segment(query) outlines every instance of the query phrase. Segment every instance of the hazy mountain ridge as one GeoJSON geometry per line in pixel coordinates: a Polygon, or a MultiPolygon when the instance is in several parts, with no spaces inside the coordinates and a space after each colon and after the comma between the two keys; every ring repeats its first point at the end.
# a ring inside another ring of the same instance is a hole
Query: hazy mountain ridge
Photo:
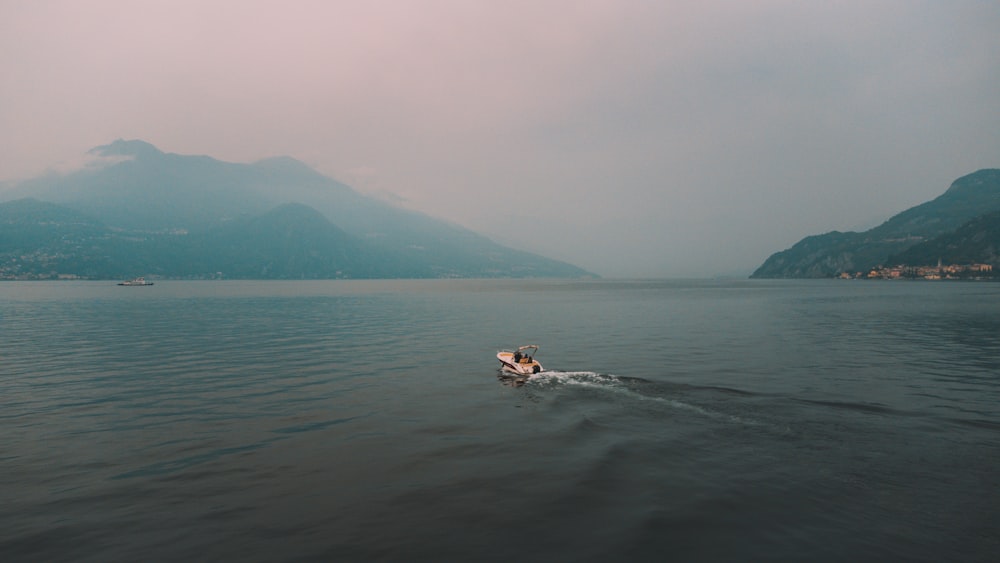
{"type": "Polygon", "coordinates": [[[983,169],[955,180],[945,192],[933,200],[906,210],[894,216],[879,226],[864,232],[834,232],[806,237],[788,249],[773,254],[752,274],[751,278],[823,278],[836,276],[842,272],[864,271],[877,266],[890,264],[911,247],[954,232],[969,221],[994,211],[1000,211],[1000,169],[983,169]]]}
{"type": "Polygon", "coordinates": [[[12,195],[59,203],[86,213],[113,227],[148,230],[166,230],[170,229],[203,230],[214,226],[220,221],[263,212],[274,205],[248,189],[253,179],[252,171],[245,165],[226,163],[203,156],[185,156],[164,153],[144,141],[119,141],[92,149],[88,154],[98,158],[97,165],[70,174],[55,176],[49,175],[22,182],[16,186],[12,195]],[[102,159],[110,164],[101,166],[102,159]]]}
{"type": "Polygon", "coordinates": [[[575,277],[592,275],[574,266],[526,252],[509,249],[462,227],[370,198],[290,157],[274,157],[248,164],[225,163],[206,156],[188,156],[164,153],[147,142],[120,140],[89,151],[96,163],[63,176],[49,175],[19,183],[5,197],[32,197],[0,204],[0,241],[0,274],[4,277],[54,277],[58,275],[105,278],[139,275],[171,277],[303,278],[446,277],[575,277]],[[88,222],[90,231],[65,239],[70,219],[88,222]],[[21,234],[15,233],[15,221],[31,223],[21,234]]]}

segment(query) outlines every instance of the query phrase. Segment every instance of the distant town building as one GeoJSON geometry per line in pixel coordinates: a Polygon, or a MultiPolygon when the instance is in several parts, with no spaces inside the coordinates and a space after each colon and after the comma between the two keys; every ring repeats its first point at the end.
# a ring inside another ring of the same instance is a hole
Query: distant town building
{"type": "Polygon", "coordinates": [[[878,266],[866,272],[843,272],[837,277],[841,279],[921,279],[930,280],[953,279],[993,279],[993,266],[989,264],[961,264],[942,265],[939,260],[938,266],[915,266],[899,265],[890,267],[878,266]]]}

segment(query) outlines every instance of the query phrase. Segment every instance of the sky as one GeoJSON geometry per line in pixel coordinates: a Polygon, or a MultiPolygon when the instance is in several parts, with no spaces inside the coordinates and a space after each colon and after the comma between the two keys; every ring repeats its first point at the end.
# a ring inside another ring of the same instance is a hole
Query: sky
{"type": "Polygon", "coordinates": [[[770,255],[810,234],[872,228],[899,211],[935,198],[961,175],[1000,165],[1000,1],[902,1],[444,0],[67,0],[0,0],[0,181],[10,183],[47,172],[71,170],[88,150],[120,138],[146,140],[166,152],[207,155],[234,163],[287,154],[363,192],[460,224],[499,242],[576,264],[608,278],[747,276],[770,255]]]}

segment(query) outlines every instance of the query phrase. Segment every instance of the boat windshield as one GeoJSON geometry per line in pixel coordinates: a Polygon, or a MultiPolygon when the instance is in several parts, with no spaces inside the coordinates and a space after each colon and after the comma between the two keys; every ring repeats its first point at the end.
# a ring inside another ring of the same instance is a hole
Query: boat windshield
{"type": "Polygon", "coordinates": [[[527,357],[531,357],[538,350],[538,346],[534,345],[527,345],[518,347],[517,352],[518,352],[527,357]]]}

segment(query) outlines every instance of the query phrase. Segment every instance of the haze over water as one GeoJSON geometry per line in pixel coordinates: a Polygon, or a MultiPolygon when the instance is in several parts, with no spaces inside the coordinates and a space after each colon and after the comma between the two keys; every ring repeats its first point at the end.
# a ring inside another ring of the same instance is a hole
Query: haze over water
{"type": "Polygon", "coordinates": [[[1000,285],[990,283],[505,281],[219,282],[158,281],[154,287],[122,288],[108,282],[0,283],[0,415],[2,422],[0,552],[11,560],[82,561],[141,560],[605,560],[988,561],[1000,550],[997,471],[1000,460],[1000,285]],[[496,349],[532,343],[542,346],[538,358],[548,371],[515,388],[497,377],[496,349]]]}

